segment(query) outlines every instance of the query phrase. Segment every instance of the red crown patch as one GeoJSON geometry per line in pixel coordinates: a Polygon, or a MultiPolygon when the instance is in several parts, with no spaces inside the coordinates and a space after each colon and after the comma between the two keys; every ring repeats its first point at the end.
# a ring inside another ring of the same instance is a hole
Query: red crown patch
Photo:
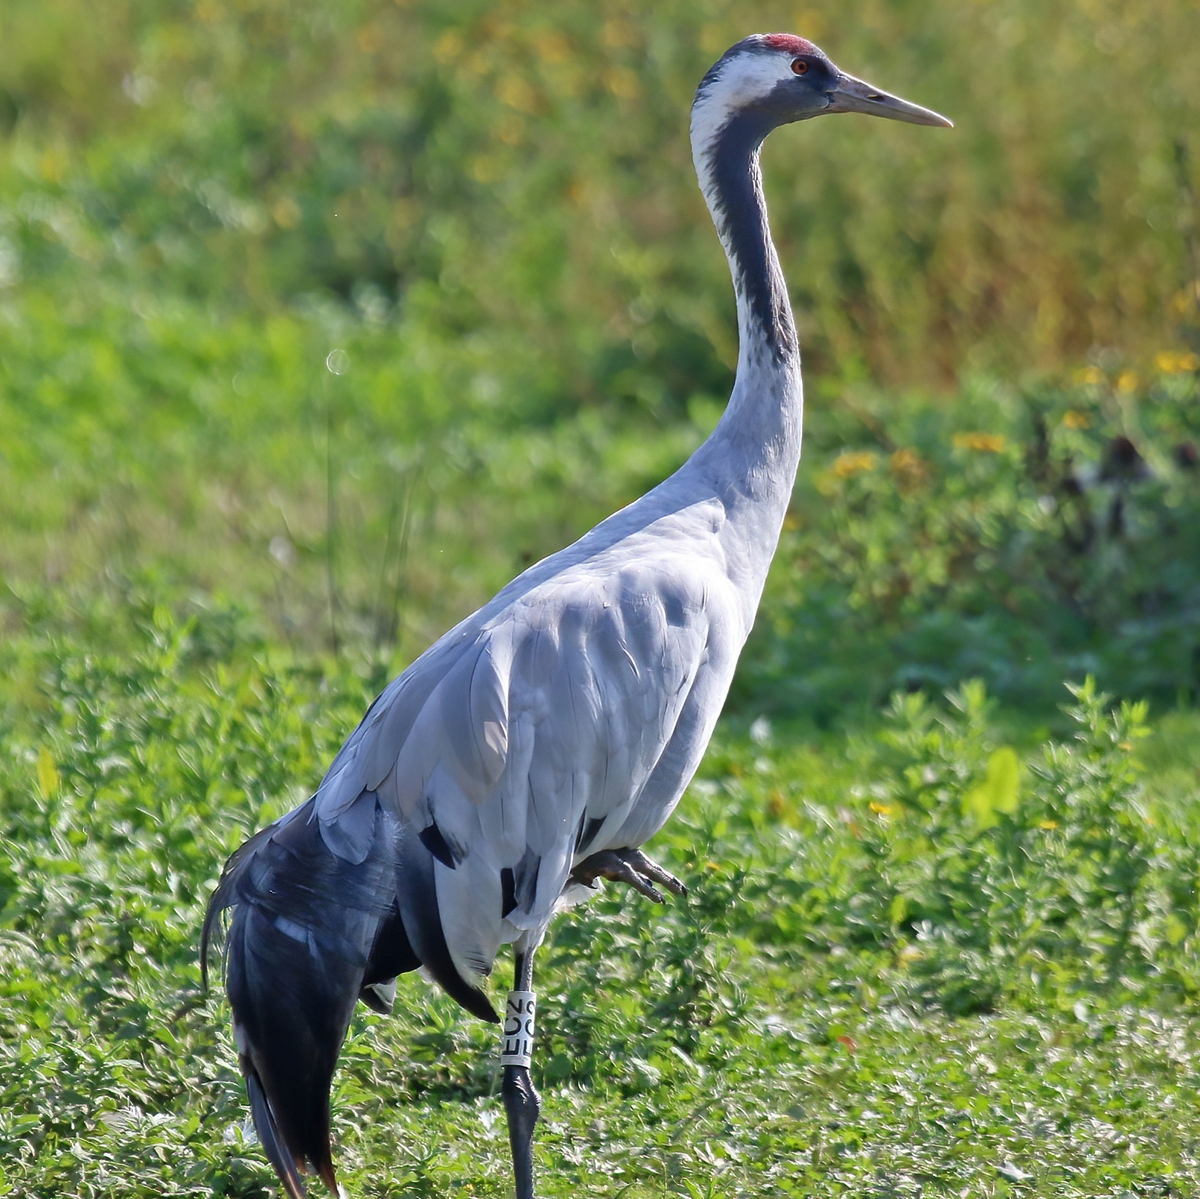
{"type": "Polygon", "coordinates": [[[764,36],[763,43],[771,48],[793,54],[808,54],[819,53],[818,48],[812,43],[800,37],[784,33],[777,33],[764,36]]]}

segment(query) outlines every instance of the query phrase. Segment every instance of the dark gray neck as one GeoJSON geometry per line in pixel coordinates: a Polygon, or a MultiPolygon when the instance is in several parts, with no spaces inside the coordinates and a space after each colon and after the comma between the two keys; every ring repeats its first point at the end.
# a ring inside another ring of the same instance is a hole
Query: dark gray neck
{"type": "Polygon", "coordinates": [[[759,161],[759,147],[773,125],[764,113],[750,111],[733,116],[706,147],[697,147],[696,162],[700,183],[729,260],[738,301],[741,338],[759,342],[780,360],[797,356],[800,348],[785,283],[770,234],[759,161]]]}

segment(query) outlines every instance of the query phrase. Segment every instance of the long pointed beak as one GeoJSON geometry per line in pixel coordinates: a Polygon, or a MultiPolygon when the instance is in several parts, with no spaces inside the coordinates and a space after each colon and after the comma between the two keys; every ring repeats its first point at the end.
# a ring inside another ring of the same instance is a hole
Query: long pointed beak
{"type": "Polygon", "coordinates": [[[837,85],[830,95],[830,104],[824,109],[824,113],[857,112],[920,125],[944,127],[953,127],[953,122],[940,114],[929,109],[913,104],[876,88],[866,82],[840,72],[837,85]]]}

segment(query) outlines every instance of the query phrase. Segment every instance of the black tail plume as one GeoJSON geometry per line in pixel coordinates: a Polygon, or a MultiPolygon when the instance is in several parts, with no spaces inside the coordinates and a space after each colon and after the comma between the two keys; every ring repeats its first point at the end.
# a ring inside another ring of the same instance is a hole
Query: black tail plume
{"type": "Polygon", "coordinates": [[[211,900],[200,939],[203,971],[222,911],[233,908],[225,950],[225,980],[234,1020],[234,1035],[259,1138],[290,1199],[304,1198],[303,1174],[315,1173],[337,1194],[330,1144],[330,1089],[337,1058],[358,998],[380,1011],[388,1009],[388,983],[425,962],[444,988],[470,1011],[494,1022],[498,1020],[485,994],[462,979],[452,965],[438,913],[430,852],[368,791],[355,802],[373,805],[373,828],[365,857],[355,862],[335,854],[324,837],[311,800],[247,841],[229,860],[211,900]]]}
{"type": "MultiPolygon", "coordinates": [[[[234,1017],[234,1034],[260,1140],[290,1197],[302,1199],[301,1173],[316,1173],[337,1193],[331,1154],[329,1094],[336,1061],[380,931],[395,905],[397,820],[375,804],[374,833],[365,860],[356,863],[344,860],[326,846],[311,801],[251,839],[230,859],[211,902],[202,937],[202,953],[206,954],[219,911],[233,906],[225,957],[226,985],[234,1017]]],[[[419,964],[413,955],[392,950],[390,965],[409,970],[419,964]]]]}

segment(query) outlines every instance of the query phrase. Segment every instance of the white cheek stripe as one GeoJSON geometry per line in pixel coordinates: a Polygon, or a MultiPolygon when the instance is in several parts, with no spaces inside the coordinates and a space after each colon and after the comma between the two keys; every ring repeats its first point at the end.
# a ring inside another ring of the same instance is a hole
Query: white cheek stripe
{"type": "Polygon", "coordinates": [[[533,1044],[535,1032],[536,996],[533,991],[513,990],[508,993],[503,1030],[501,1066],[519,1066],[527,1068],[531,1065],[533,1044]]]}
{"type": "Polygon", "coordinates": [[[691,136],[694,153],[698,155],[707,150],[735,112],[769,96],[778,85],[790,78],[790,58],[780,54],[756,52],[737,57],[726,63],[720,74],[704,91],[692,109],[691,136]]]}

